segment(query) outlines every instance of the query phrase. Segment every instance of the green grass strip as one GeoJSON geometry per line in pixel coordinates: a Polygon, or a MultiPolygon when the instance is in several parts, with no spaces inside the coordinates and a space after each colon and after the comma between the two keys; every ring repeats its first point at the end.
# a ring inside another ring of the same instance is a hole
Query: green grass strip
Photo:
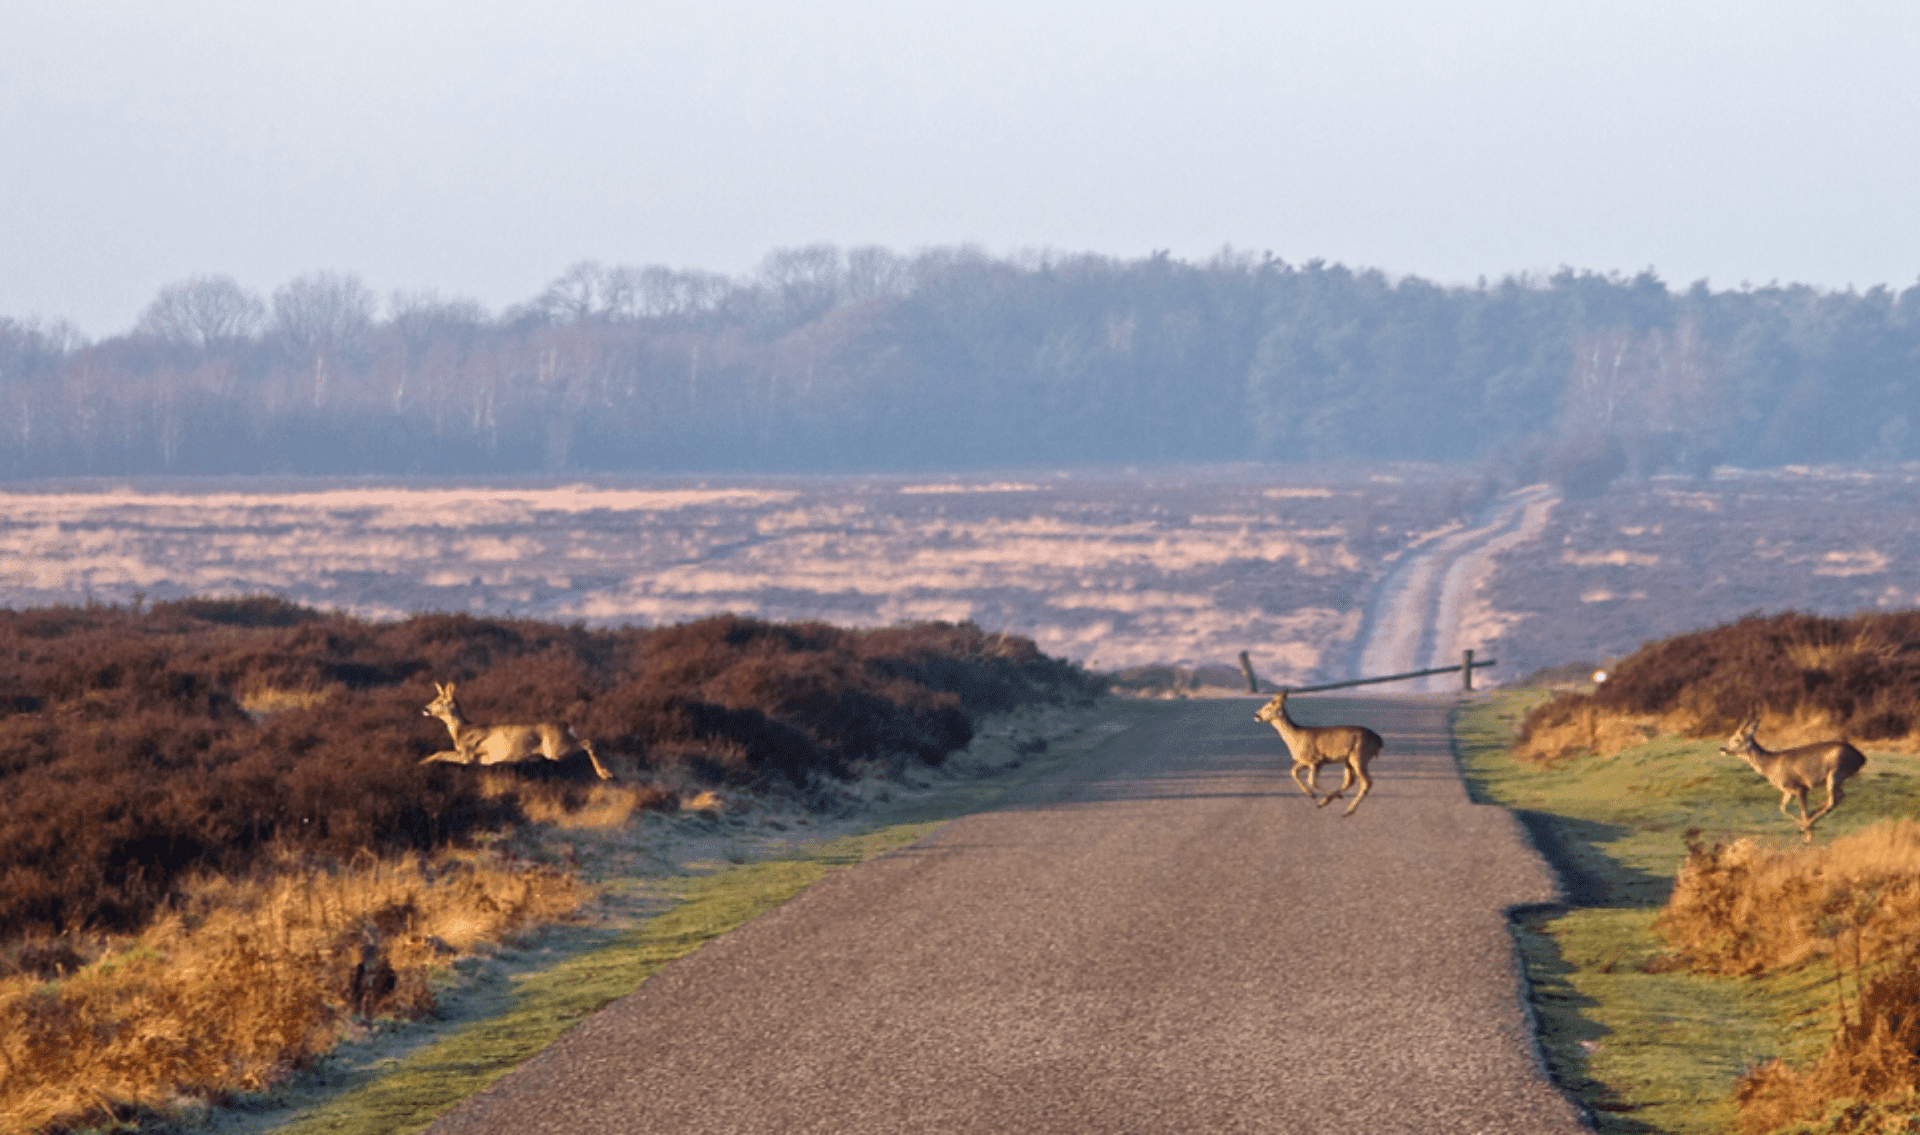
{"type": "Polygon", "coordinates": [[[683,903],[598,947],[546,969],[519,977],[507,1012],[467,1026],[381,1069],[377,1078],[278,1128],[294,1135],[390,1135],[422,1129],[451,1107],[483,1089],[549,1045],[591,1013],[635,989],[662,966],[795,896],[827,873],[910,844],[939,826],[941,820],[897,825],[825,843],[795,858],[742,865],[685,882],[683,903]]]}

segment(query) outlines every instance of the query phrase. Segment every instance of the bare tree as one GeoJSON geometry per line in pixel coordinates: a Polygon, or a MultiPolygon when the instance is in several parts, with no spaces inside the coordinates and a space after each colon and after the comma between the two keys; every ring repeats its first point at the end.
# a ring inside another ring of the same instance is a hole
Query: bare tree
{"type": "Polygon", "coordinates": [[[466,298],[443,299],[437,291],[429,289],[420,291],[393,291],[388,300],[388,325],[402,337],[411,349],[422,350],[441,338],[463,336],[485,325],[489,317],[486,307],[477,300],[466,298]]]}
{"type": "Polygon", "coordinates": [[[597,261],[582,261],[571,266],[551,283],[534,303],[562,321],[571,322],[591,318],[600,313],[603,307],[602,290],[603,269],[597,261]]]}
{"type": "Polygon", "coordinates": [[[775,309],[789,318],[803,320],[814,318],[832,308],[839,298],[843,280],[843,267],[839,250],[831,244],[817,244],[801,248],[773,250],[763,259],[760,274],[775,309]]]}
{"type": "Polygon", "coordinates": [[[318,272],[293,280],[276,291],[273,298],[274,333],[287,350],[303,362],[312,362],[311,396],[314,407],[326,405],[330,382],[341,356],[357,354],[368,345],[378,301],[356,275],[318,272]]]}
{"type": "Polygon", "coordinates": [[[300,277],[277,289],[273,297],[273,329],[277,337],[295,352],[317,356],[334,355],[362,347],[373,325],[378,300],[356,275],[320,272],[300,277]]]}
{"type": "Polygon", "coordinates": [[[910,261],[882,246],[867,245],[848,251],[843,287],[847,299],[855,302],[884,297],[905,295],[910,289],[912,280],[910,261]]]}
{"type": "Polygon", "coordinates": [[[204,348],[218,343],[248,337],[259,327],[266,309],[258,295],[240,286],[234,279],[224,274],[194,277],[162,287],[136,323],[135,332],[204,348]]]}

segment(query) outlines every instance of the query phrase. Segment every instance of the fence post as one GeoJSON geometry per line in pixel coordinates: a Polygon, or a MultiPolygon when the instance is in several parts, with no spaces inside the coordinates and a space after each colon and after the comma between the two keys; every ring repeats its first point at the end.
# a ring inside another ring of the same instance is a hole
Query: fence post
{"type": "Polygon", "coordinates": [[[1258,693],[1259,689],[1255,673],[1250,662],[1249,652],[1243,650],[1239,654],[1239,661],[1247,682],[1249,693],[1258,693]]]}
{"type": "Polygon", "coordinates": [[[1472,675],[1474,650],[1468,649],[1463,652],[1462,674],[1463,678],[1463,692],[1473,692],[1473,679],[1472,675]]]}

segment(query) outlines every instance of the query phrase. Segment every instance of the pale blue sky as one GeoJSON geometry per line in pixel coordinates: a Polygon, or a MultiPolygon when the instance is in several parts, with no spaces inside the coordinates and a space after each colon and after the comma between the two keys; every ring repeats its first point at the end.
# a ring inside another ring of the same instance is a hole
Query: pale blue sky
{"type": "Polygon", "coordinates": [[[912,248],[972,241],[997,254],[1032,248],[1203,258],[1225,244],[1298,262],[1317,257],[1456,283],[1518,271],[1655,269],[1672,284],[1801,281],[1834,288],[1913,284],[1920,258],[1920,5],[1903,2],[1396,0],[1140,3],[1129,0],[983,0],[936,4],[780,0],[304,3],[0,0],[0,315],[71,318],[94,337],[124,331],[162,283],[222,271],[263,292],[316,268],[356,272],[375,290],[430,287],[498,307],[525,299],[577,259],[747,272],[770,248],[824,241],[912,248]]]}

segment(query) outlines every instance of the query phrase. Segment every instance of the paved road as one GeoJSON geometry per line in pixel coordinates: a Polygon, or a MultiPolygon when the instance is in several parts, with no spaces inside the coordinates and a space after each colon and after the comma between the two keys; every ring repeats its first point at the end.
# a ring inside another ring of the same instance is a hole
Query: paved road
{"type": "Polygon", "coordinates": [[[672,965],[430,1129],[437,1134],[547,1132],[799,1133],[1510,1132],[1528,1135],[1585,1130],[1577,1112],[1538,1070],[1502,909],[1555,897],[1553,880],[1505,811],[1468,803],[1447,749],[1442,701],[1306,699],[1295,706],[1302,722],[1362,721],[1388,737],[1372,794],[1351,819],[1310,805],[1288,780],[1278,737],[1254,720],[1252,699],[1141,706],[1142,723],[994,810],[955,821],[917,845],[828,877],[794,900],[672,965]]]}

